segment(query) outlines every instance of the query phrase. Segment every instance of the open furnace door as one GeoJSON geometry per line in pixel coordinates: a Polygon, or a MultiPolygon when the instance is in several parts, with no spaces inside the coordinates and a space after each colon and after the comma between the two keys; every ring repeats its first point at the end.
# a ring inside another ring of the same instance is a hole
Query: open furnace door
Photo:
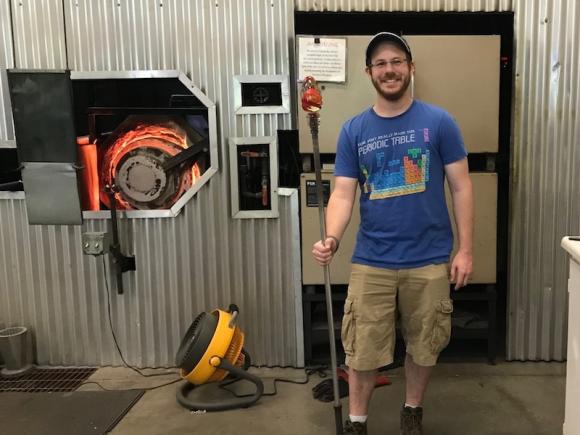
{"type": "Polygon", "coordinates": [[[82,218],[77,176],[77,151],[72,102],[72,89],[69,71],[45,71],[9,70],[8,75],[14,122],[18,156],[21,166],[29,224],[82,224],[82,218]]]}

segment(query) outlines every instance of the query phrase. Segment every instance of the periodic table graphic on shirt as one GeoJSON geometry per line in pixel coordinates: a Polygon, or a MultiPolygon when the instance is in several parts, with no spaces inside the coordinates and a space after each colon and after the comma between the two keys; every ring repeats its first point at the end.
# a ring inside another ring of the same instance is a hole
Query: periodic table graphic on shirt
{"type": "MultiPolygon", "coordinates": [[[[385,151],[380,151],[381,145],[385,143],[384,147],[388,147],[389,140],[384,142],[378,141],[378,146],[374,147],[374,169],[370,170],[367,166],[361,164],[361,170],[365,178],[363,193],[369,193],[369,199],[374,200],[406,195],[425,191],[429,176],[429,150],[414,146],[409,146],[401,158],[396,158],[386,161],[385,156],[385,151]]],[[[429,142],[428,131],[426,128],[424,132],[424,142],[429,142]]],[[[414,139],[414,133],[410,137],[414,139]]],[[[366,149],[361,152],[366,153],[366,149]]]]}

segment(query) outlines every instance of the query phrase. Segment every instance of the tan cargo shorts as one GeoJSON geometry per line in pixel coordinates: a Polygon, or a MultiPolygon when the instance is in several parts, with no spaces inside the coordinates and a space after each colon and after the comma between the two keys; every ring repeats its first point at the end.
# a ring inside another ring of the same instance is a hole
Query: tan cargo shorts
{"type": "Polygon", "coordinates": [[[406,345],[406,352],[412,356],[414,362],[421,366],[435,366],[440,352],[449,344],[451,329],[451,314],[453,310],[447,264],[431,265],[417,268],[393,270],[357,264],[353,264],[342,324],[342,341],[346,356],[345,364],[356,370],[373,370],[392,363],[395,344],[395,335],[396,313],[400,313],[401,329],[406,345]]]}

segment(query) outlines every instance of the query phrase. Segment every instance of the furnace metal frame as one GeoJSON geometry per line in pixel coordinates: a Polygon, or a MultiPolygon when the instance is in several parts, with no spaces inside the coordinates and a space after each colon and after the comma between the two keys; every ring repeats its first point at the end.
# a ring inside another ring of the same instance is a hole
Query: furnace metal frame
{"type": "MultiPolygon", "coordinates": [[[[165,218],[177,216],[185,205],[208,181],[219,170],[216,105],[197,87],[191,81],[185,74],[177,70],[150,70],[146,71],[71,71],[71,80],[91,80],[124,79],[167,78],[176,78],[206,107],[208,112],[210,165],[196,182],[170,209],[162,210],[126,210],[116,212],[121,216],[129,218],[165,218]]],[[[110,219],[110,211],[82,211],[82,219],[110,219]]]]}

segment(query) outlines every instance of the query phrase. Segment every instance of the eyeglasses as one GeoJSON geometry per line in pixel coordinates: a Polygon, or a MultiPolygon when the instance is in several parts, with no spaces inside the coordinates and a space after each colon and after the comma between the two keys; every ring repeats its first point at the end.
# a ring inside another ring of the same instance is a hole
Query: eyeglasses
{"type": "Polygon", "coordinates": [[[389,64],[391,65],[393,69],[397,69],[401,68],[404,64],[408,62],[409,60],[405,58],[405,59],[396,58],[389,61],[384,60],[380,60],[373,64],[369,64],[368,67],[371,68],[375,68],[378,70],[382,70],[386,69],[389,64]]]}

